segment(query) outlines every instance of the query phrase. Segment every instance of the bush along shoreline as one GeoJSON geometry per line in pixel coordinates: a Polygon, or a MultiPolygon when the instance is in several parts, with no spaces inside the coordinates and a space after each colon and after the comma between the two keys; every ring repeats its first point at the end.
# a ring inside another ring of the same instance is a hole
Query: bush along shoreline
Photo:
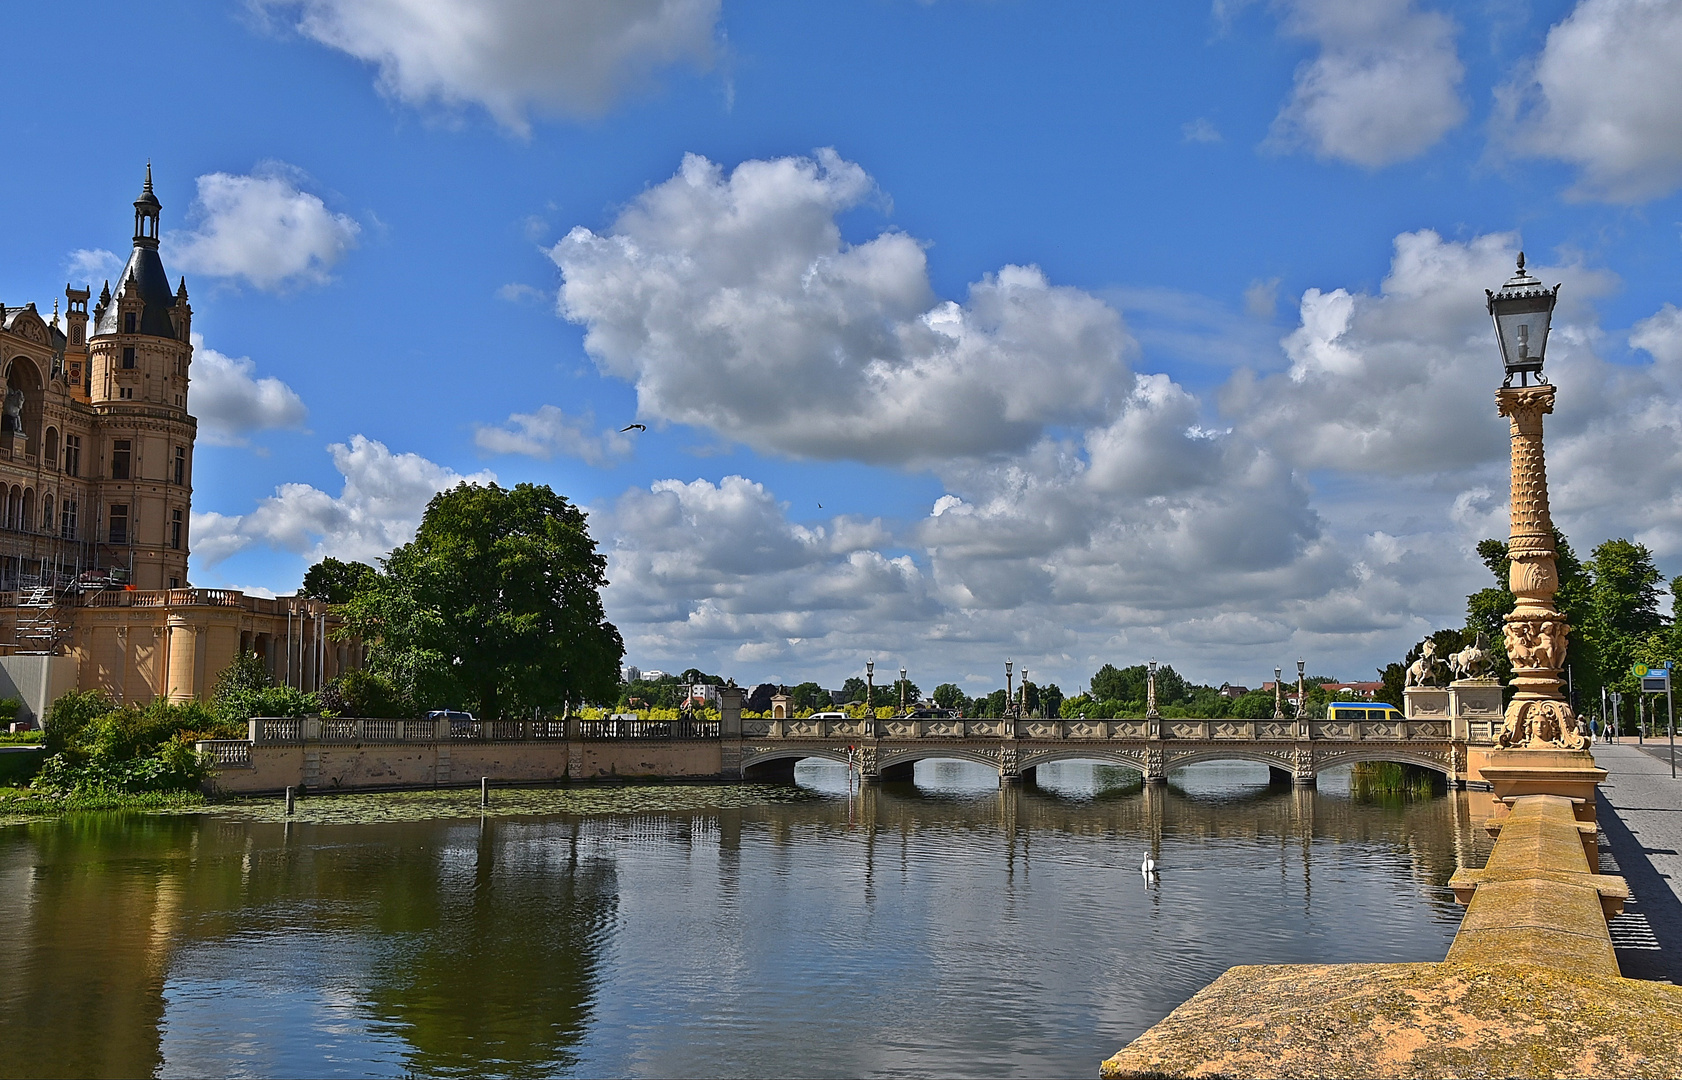
{"type": "Polygon", "coordinates": [[[210,703],[154,701],[146,706],[120,705],[102,691],[71,691],[58,699],[47,713],[41,752],[29,754],[0,779],[1,817],[50,814],[86,810],[160,810],[204,805],[213,762],[194,747],[199,739],[243,738],[250,716],[299,716],[321,711],[318,697],[274,684],[256,655],[244,654],[219,676],[210,703]]]}

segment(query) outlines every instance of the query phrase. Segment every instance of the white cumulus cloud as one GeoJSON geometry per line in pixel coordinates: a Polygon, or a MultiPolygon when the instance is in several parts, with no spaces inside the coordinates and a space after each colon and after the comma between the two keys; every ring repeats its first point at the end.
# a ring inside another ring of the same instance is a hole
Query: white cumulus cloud
{"type": "Polygon", "coordinates": [[[1019,450],[1031,444],[1048,425],[1104,420],[1130,391],[1132,342],[1116,310],[1082,290],[1052,285],[1036,267],[1006,266],[972,284],[963,304],[934,295],[921,242],[892,230],[856,245],[844,242],[836,217],[874,195],[874,185],[863,169],[825,149],[813,157],[745,161],[729,172],[699,156],[687,155],[677,175],[639,195],[602,234],[576,227],[550,251],[563,276],[558,309],[586,329],[585,347],[602,371],[635,383],[641,415],[709,428],[724,438],[780,455],[900,464],[1019,450]]]}
{"type": "Polygon", "coordinates": [[[302,427],[308,411],[298,394],[283,381],[272,376],[256,376],[256,363],[247,357],[230,357],[205,345],[202,336],[195,332],[189,408],[199,421],[199,438],[210,445],[247,446],[249,434],[262,430],[302,427]]]}
{"type": "Polygon", "coordinates": [[[216,172],[197,178],[197,198],[191,211],[192,229],[165,234],[169,264],[187,272],[241,279],[257,288],[272,291],[328,281],[330,271],[357,242],[361,226],[350,216],[330,211],[319,196],[299,188],[302,178],[287,166],[272,163],[247,176],[216,172]]]}
{"type": "Polygon", "coordinates": [[[1285,33],[1317,42],[1321,52],[1297,69],[1292,95],[1276,118],[1268,143],[1277,148],[1306,147],[1317,156],[1375,169],[1417,157],[1463,121],[1467,112],[1458,91],[1465,71],[1455,49],[1453,21],[1440,13],[1416,8],[1412,0],[1290,0],[1286,4],[1285,33]]]}
{"type": "Polygon", "coordinates": [[[359,435],[327,448],[345,482],[336,496],[304,483],[285,483],[246,514],[194,513],[194,563],[209,566],[254,543],[320,558],[328,556],[371,563],[412,538],[427,504],[435,494],[461,483],[486,484],[495,482],[495,474],[484,471],[465,476],[414,453],[393,453],[386,445],[359,435]]]}
{"type": "Polygon", "coordinates": [[[530,113],[598,115],[629,89],[643,83],[657,70],[685,60],[704,67],[712,56],[721,0],[258,0],[263,6],[296,13],[296,29],[311,39],[377,66],[381,91],[400,101],[417,106],[480,106],[499,123],[521,134],[529,131],[530,113]]]}
{"type": "Polygon", "coordinates": [[[627,434],[615,429],[597,429],[592,411],[578,416],[569,415],[556,406],[544,405],[532,413],[513,413],[503,426],[481,425],[475,428],[475,444],[490,453],[517,454],[547,460],[556,456],[573,457],[592,465],[600,465],[629,453],[632,446],[627,434]]]}
{"type": "Polygon", "coordinates": [[[1557,159],[1577,166],[1581,175],[1573,194],[1617,202],[1640,202],[1670,193],[1682,184],[1682,6],[1670,0],[1582,0],[1568,16],[1550,30],[1542,52],[1521,76],[1500,90],[1497,127],[1513,151],[1525,156],[1557,159]]]}

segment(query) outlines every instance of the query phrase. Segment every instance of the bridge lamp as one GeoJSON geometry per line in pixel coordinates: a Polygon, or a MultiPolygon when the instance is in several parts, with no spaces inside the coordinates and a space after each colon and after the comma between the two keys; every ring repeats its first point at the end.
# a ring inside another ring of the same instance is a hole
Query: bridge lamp
{"type": "Polygon", "coordinates": [[[1013,667],[1013,662],[1008,659],[1005,663],[1005,668],[1007,679],[1007,687],[1006,716],[1010,715],[1013,705],[1012,675],[1013,667]]]}
{"type": "Polygon", "coordinates": [[[1510,387],[1514,375],[1520,375],[1521,386],[1529,385],[1528,376],[1534,373],[1538,383],[1546,383],[1542,370],[1548,334],[1560,284],[1549,289],[1526,271],[1524,254],[1519,252],[1516,274],[1498,291],[1486,290],[1487,305],[1496,329],[1504,366],[1504,387],[1510,387]]]}
{"type": "Polygon", "coordinates": [[[907,670],[903,665],[900,670],[900,710],[902,714],[906,712],[906,694],[907,670]]]}

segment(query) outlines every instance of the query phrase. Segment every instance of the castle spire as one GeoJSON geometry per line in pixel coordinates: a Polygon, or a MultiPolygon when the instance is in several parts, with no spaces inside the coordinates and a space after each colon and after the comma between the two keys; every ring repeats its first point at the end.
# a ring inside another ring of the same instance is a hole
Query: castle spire
{"type": "Polygon", "coordinates": [[[143,190],[134,203],[135,211],[135,224],[134,243],[136,247],[147,247],[154,248],[158,247],[159,225],[161,205],[154,192],[150,163],[148,160],[143,190]]]}

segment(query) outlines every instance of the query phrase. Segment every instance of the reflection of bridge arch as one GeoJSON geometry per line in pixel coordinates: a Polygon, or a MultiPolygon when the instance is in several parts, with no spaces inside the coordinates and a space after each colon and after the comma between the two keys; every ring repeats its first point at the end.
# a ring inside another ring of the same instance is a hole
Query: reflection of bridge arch
{"type": "Polygon", "coordinates": [[[1400,746],[1373,745],[1345,751],[1322,751],[1316,754],[1315,767],[1320,771],[1339,766],[1363,763],[1390,763],[1414,765],[1437,772],[1452,780],[1456,777],[1453,763],[1432,755],[1408,751],[1400,746]]]}

